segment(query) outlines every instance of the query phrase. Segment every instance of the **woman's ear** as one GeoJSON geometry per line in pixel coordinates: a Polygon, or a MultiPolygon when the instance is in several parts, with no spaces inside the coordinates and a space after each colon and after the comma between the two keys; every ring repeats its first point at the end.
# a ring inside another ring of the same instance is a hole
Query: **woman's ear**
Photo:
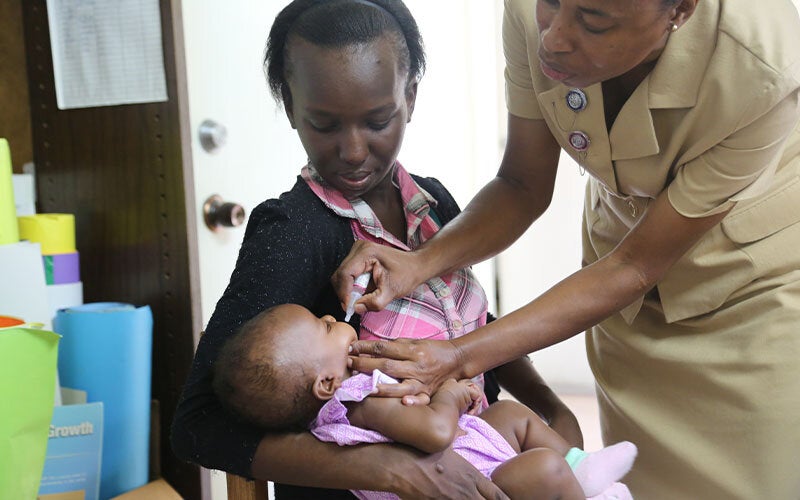
{"type": "Polygon", "coordinates": [[[411,118],[414,110],[416,97],[417,93],[418,82],[415,78],[415,80],[407,85],[406,92],[407,118],[407,123],[411,121],[411,118]]]}
{"type": "Polygon", "coordinates": [[[292,129],[296,129],[296,127],[293,112],[293,104],[291,94],[287,91],[283,93],[283,104],[285,112],[292,128],[292,129]]]}
{"type": "Polygon", "coordinates": [[[671,23],[678,28],[685,24],[693,14],[697,6],[697,3],[701,0],[680,0],[673,8],[673,12],[671,18],[671,23]]]}
{"type": "Polygon", "coordinates": [[[340,377],[336,377],[329,375],[319,374],[315,379],[312,389],[312,392],[316,398],[322,401],[326,401],[332,398],[335,392],[342,384],[342,380],[340,377]]]}

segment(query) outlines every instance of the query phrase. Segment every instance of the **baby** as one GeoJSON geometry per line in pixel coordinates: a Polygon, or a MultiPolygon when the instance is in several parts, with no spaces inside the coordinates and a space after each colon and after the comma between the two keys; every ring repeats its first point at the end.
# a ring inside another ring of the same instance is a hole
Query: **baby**
{"type": "MultiPolygon", "coordinates": [[[[636,455],[636,447],[627,441],[590,453],[572,447],[526,406],[513,401],[499,401],[476,416],[482,396],[481,390],[471,381],[449,380],[434,394],[428,406],[406,406],[397,398],[368,397],[378,383],[397,382],[376,370],[372,375],[350,373],[347,362],[350,344],[358,339],[352,327],[329,316],[318,318],[301,305],[283,304],[266,310],[249,321],[225,344],[214,367],[214,389],[224,405],[242,419],[272,430],[309,429],[319,439],[345,445],[394,441],[406,444],[428,453],[436,453],[450,446],[500,487],[511,498],[573,498],[622,499],[631,498],[626,486],[617,482],[630,470],[636,455]]],[[[359,498],[396,498],[385,492],[353,491],[359,498]]]]}

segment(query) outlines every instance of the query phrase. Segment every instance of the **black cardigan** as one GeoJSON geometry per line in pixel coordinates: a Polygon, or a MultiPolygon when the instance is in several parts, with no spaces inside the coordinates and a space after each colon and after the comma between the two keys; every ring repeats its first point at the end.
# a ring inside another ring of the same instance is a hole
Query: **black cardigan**
{"type": "MultiPolygon", "coordinates": [[[[266,308],[283,303],[295,303],[305,306],[318,316],[329,314],[341,320],[344,314],[330,281],[331,276],[349,252],[354,242],[350,220],[338,216],[321,202],[299,176],[293,188],[276,199],[267,200],[254,209],[249,219],[236,265],[227,288],[220,299],[199,343],[191,370],[175,415],[171,431],[172,449],[182,459],[209,468],[222,470],[249,477],[253,458],[264,431],[234,419],[221,406],[211,388],[211,368],[224,341],[242,324],[266,308]]],[[[412,176],[419,185],[436,199],[435,215],[444,225],[459,213],[459,207],[450,194],[437,179],[412,176]]],[[[353,498],[350,492],[276,485],[276,496],[287,498],[353,498]]],[[[496,399],[496,383],[489,377],[490,391],[496,399]]],[[[358,330],[358,316],[351,321],[358,330]]]]}

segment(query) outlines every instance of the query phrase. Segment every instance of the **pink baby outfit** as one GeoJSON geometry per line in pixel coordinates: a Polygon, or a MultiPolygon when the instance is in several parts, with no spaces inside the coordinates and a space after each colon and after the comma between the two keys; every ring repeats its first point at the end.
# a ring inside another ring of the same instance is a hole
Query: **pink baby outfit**
{"type": "MultiPolygon", "coordinates": [[[[311,427],[311,431],[320,441],[333,442],[343,446],[369,443],[392,442],[389,438],[377,432],[351,425],[347,417],[347,408],[342,402],[360,402],[372,393],[378,383],[398,383],[395,379],[375,370],[371,376],[366,374],[357,374],[345,380],[332,399],[323,406],[311,427]]],[[[487,477],[490,477],[495,468],[517,454],[508,442],[493,428],[485,421],[475,416],[464,414],[459,419],[459,427],[467,433],[456,438],[452,446],[454,450],[468,461],[487,477]]],[[[373,500],[398,499],[393,493],[362,490],[352,492],[359,498],[373,500]]]]}

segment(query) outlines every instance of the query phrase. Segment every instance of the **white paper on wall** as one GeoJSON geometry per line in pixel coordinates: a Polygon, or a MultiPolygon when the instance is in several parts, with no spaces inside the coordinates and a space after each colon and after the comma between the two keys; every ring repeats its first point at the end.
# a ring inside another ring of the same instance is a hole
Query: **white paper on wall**
{"type": "Polygon", "coordinates": [[[163,101],[167,100],[159,4],[158,0],[47,0],[47,5],[58,109],[65,109],[163,101]]]}

